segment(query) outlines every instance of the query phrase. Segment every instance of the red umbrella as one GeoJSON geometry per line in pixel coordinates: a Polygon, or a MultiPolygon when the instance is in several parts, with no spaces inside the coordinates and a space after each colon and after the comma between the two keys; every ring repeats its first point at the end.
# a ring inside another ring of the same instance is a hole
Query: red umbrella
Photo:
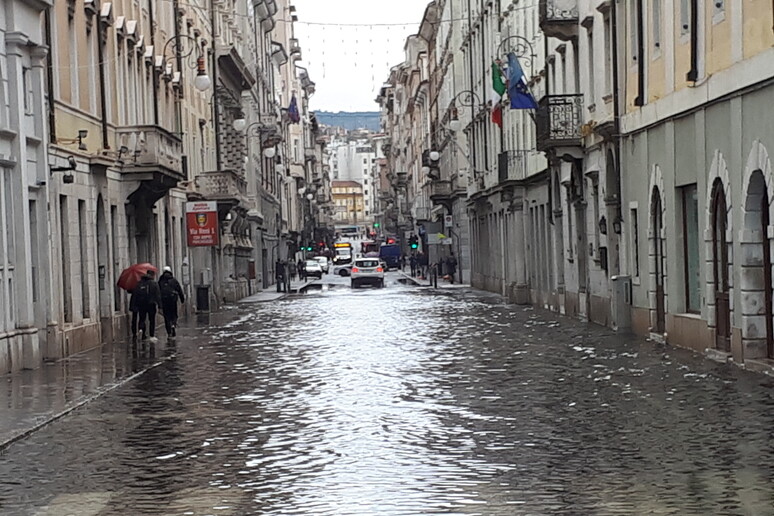
{"type": "Polygon", "coordinates": [[[135,264],[125,269],[121,274],[118,281],[118,286],[121,288],[130,292],[136,287],[142,277],[149,271],[153,271],[154,273],[158,273],[158,269],[149,263],[144,263],[140,264],[135,264]]]}

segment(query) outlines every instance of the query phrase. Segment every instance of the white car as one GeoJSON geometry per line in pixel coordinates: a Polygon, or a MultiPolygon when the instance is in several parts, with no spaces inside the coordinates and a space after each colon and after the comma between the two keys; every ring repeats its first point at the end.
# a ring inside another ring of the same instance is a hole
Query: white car
{"type": "Polygon", "coordinates": [[[338,276],[345,277],[350,276],[351,272],[352,264],[350,263],[343,265],[335,265],[333,270],[333,274],[338,276]]]}
{"type": "Polygon", "coordinates": [[[323,256],[316,256],[318,257],[314,257],[314,260],[318,262],[323,270],[325,274],[329,274],[330,270],[330,263],[327,257],[323,256]]]}
{"type": "Polygon", "coordinates": [[[364,284],[370,284],[379,288],[384,288],[384,269],[379,258],[358,258],[353,261],[351,272],[351,287],[356,288],[364,284]]]}
{"type": "Polygon", "coordinates": [[[304,273],[307,278],[314,276],[318,279],[322,279],[323,270],[319,263],[315,260],[306,260],[304,266],[304,273]]]}

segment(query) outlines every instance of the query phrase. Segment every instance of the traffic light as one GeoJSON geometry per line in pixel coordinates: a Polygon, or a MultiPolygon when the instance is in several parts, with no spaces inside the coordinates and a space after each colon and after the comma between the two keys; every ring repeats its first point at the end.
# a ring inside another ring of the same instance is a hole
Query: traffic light
{"type": "Polygon", "coordinates": [[[373,225],[374,228],[378,228],[380,227],[380,223],[376,222],[373,225]]]}
{"type": "Polygon", "coordinates": [[[305,249],[309,252],[310,252],[314,249],[310,246],[309,246],[305,249]]]}
{"type": "Polygon", "coordinates": [[[414,235],[413,234],[410,238],[410,245],[411,249],[417,249],[419,246],[417,237],[414,235]]]}

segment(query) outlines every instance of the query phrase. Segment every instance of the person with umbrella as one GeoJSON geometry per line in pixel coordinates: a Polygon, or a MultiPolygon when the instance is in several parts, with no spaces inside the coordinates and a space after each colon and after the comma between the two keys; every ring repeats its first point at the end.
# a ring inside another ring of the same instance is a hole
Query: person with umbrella
{"type": "Polygon", "coordinates": [[[158,284],[161,295],[161,305],[165,323],[165,327],[168,337],[176,337],[176,325],[178,317],[178,298],[181,303],[185,303],[185,297],[181,285],[173,275],[171,267],[165,266],[163,270],[164,271],[159,279],[158,284]]]}
{"type": "MultiPolygon", "coordinates": [[[[130,300],[130,310],[138,315],[138,328],[141,334],[141,339],[144,341],[149,334],[151,342],[156,342],[155,333],[155,323],[157,308],[161,303],[161,295],[159,287],[155,280],[155,270],[149,269],[142,277],[136,287],[132,290],[132,294],[130,300]]],[[[136,337],[135,329],[133,323],[133,337],[136,337]]]]}

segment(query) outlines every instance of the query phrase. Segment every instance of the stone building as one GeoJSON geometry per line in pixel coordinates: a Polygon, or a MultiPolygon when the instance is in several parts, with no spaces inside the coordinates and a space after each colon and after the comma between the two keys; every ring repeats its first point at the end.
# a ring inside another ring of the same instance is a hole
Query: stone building
{"type": "Polygon", "coordinates": [[[331,187],[332,200],[335,208],[334,222],[339,225],[362,226],[365,212],[365,201],[363,191],[363,185],[356,181],[333,181],[331,187]]]}
{"type": "Polygon", "coordinates": [[[8,0],[0,7],[0,372],[36,367],[48,353],[50,339],[48,330],[57,324],[52,285],[52,266],[48,249],[49,230],[46,185],[51,180],[46,145],[48,131],[45,64],[50,42],[44,29],[43,19],[52,3],[44,1],[8,0]]]}

